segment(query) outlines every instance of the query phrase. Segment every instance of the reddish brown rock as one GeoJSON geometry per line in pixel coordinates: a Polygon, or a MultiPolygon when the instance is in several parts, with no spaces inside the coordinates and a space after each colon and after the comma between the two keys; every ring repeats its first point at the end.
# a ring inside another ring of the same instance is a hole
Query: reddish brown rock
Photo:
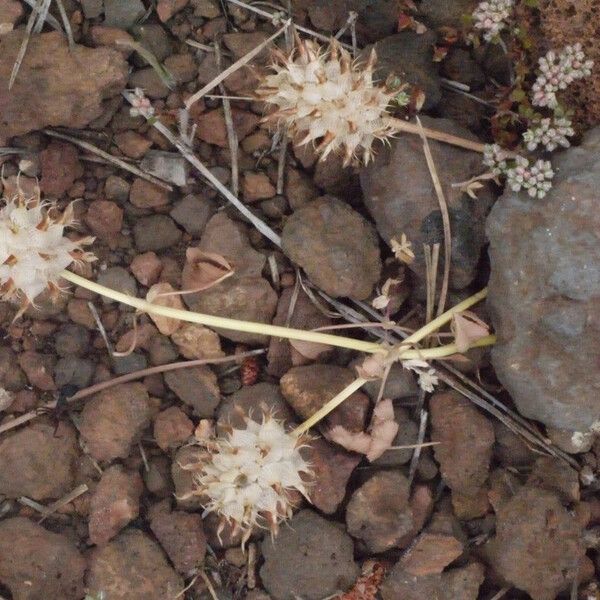
{"type": "Polygon", "coordinates": [[[178,371],[172,371],[165,373],[164,378],[167,385],[177,396],[180,400],[189,406],[193,407],[195,414],[202,418],[212,418],[220,399],[220,392],[216,376],[209,366],[200,366],[185,369],[178,371]]]}
{"type": "Polygon", "coordinates": [[[75,468],[80,453],[75,431],[70,425],[62,421],[55,433],[55,425],[42,419],[7,435],[0,442],[0,494],[13,498],[25,496],[38,501],[59,498],[74,488],[75,468]]]}
{"type": "Polygon", "coordinates": [[[2,35],[13,29],[14,26],[23,14],[23,7],[21,3],[16,0],[2,0],[0,3],[0,35],[2,35]]]}
{"type": "Polygon", "coordinates": [[[397,471],[382,471],[377,473],[353,493],[346,510],[346,521],[348,532],[353,536],[363,541],[369,551],[376,553],[383,552],[397,546],[400,541],[413,530],[414,525],[412,509],[409,504],[409,488],[408,481],[404,475],[397,471]]]}
{"type": "Polygon", "coordinates": [[[42,178],[41,176],[40,187],[43,193],[47,196],[59,198],[73,185],[74,180],[83,175],[83,168],[79,160],[77,148],[71,144],[60,141],[53,140],[46,149],[42,151],[40,157],[42,178]]]}
{"type": "Polygon", "coordinates": [[[164,206],[169,203],[169,192],[163,188],[140,178],[136,178],[133,183],[130,189],[129,201],[135,206],[139,208],[156,208],[164,206]]]}
{"type": "Polygon", "coordinates": [[[18,358],[14,351],[9,346],[0,346],[0,386],[9,391],[17,391],[22,389],[26,384],[26,378],[25,374],[21,369],[19,365],[18,358]]]}
{"type": "Polygon", "coordinates": [[[159,0],[156,7],[156,11],[159,18],[161,22],[165,22],[172,18],[176,13],[180,11],[187,6],[189,0],[159,0]]]}
{"type": "Polygon", "coordinates": [[[537,459],[527,480],[527,484],[532,487],[539,488],[554,492],[566,503],[572,503],[580,501],[580,494],[579,473],[567,464],[558,458],[547,456],[542,456],[537,459]]]}
{"type": "Polygon", "coordinates": [[[242,178],[242,192],[245,202],[254,202],[258,200],[271,198],[277,193],[269,178],[265,173],[259,172],[245,171],[242,178]]]}
{"type": "Polygon", "coordinates": [[[40,599],[81,600],[84,595],[83,581],[85,566],[85,561],[77,549],[75,542],[64,535],[51,532],[26,518],[14,517],[0,521],[0,583],[10,591],[12,600],[35,600],[40,599]]]}
{"type": "Polygon", "coordinates": [[[32,351],[28,351],[21,354],[18,359],[19,364],[25,373],[31,385],[45,391],[50,391],[56,389],[52,374],[54,369],[55,359],[51,354],[43,354],[32,351]]]}
{"type": "Polygon", "coordinates": [[[125,45],[134,42],[134,38],[122,29],[115,27],[97,26],[93,26],[89,28],[89,33],[91,41],[94,46],[108,46],[120,51],[123,55],[127,56],[132,52],[132,48],[128,47],[125,45]]]}
{"type": "Polygon", "coordinates": [[[85,216],[85,222],[93,233],[100,238],[107,241],[114,239],[115,235],[120,232],[123,224],[123,210],[114,202],[106,200],[95,200],[89,204],[87,212],[85,216]]]}
{"type": "MultiPolygon", "coordinates": [[[[203,141],[225,148],[228,146],[226,126],[222,109],[216,109],[202,114],[195,119],[198,126],[196,132],[197,137],[203,141]]],[[[234,108],[232,114],[235,131],[239,142],[243,139],[258,125],[260,118],[252,113],[234,108]]]]}
{"type": "Polygon", "coordinates": [[[215,332],[208,328],[196,323],[183,323],[171,336],[172,341],[176,344],[181,354],[188,359],[203,359],[223,357],[225,355],[221,348],[220,338],[215,332]]]}
{"type": "MultiPolygon", "coordinates": [[[[121,92],[126,87],[127,65],[120,53],[107,47],[92,49],[77,45],[71,50],[64,35],[58,31],[36,35],[31,38],[22,64],[12,89],[4,85],[0,91],[0,130],[5,137],[11,137],[49,126],[63,126],[82,128],[101,115],[104,109],[103,101],[121,92]]],[[[8,81],[22,41],[22,31],[14,31],[0,37],[0,81],[8,81]]]]}
{"type": "Polygon", "coordinates": [[[441,573],[445,568],[462,554],[463,550],[463,545],[459,540],[452,536],[428,533],[422,533],[406,551],[399,563],[404,571],[408,574],[416,576],[423,576],[441,573]]]}
{"type": "Polygon", "coordinates": [[[185,584],[182,579],[170,566],[157,544],[141,531],[129,528],[106,545],[93,551],[89,558],[89,567],[86,577],[87,590],[90,595],[98,597],[102,593],[112,600],[163,600],[180,596],[185,584]]]}
{"type": "MultiPolygon", "coordinates": [[[[194,483],[192,471],[185,468],[188,465],[197,463],[202,457],[203,450],[197,446],[184,446],[177,451],[171,464],[171,475],[175,488],[175,496],[178,507],[187,510],[198,510],[202,508],[202,498],[193,492],[198,488],[194,483]]],[[[208,527],[206,530],[208,537],[208,527]]],[[[209,543],[213,544],[209,538],[209,543]]]]}
{"type": "Polygon", "coordinates": [[[578,575],[579,565],[585,554],[582,537],[582,527],[575,516],[569,513],[562,505],[557,495],[551,492],[524,486],[512,497],[498,507],[496,515],[496,536],[487,544],[486,551],[491,567],[502,577],[516,587],[527,592],[534,600],[553,600],[560,592],[569,588],[572,581],[578,575]]]}
{"type": "Polygon", "coordinates": [[[89,526],[89,537],[92,544],[102,545],[106,543],[121,531],[125,526],[139,515],[139,500],[143,490],[143,486],[141,478],[137,472],[127,472],[121,465],[114,465],[105,470],[95,490],[90,503],[89,526]]]}
{"type": "Polygon", "coordinates": [[[435,457],[440,464],[443,479],[452,490],[466,494],[475,495],[485,482],[488,474],[494,437],[494,430],[490,421],[485,417],[467,400],[456,392],[435,393],[430,402],[432,429],[432,441],[439,442],[434,448],[435,457]]]}
{"type": "Polygon", "coordinates": [[[329,443],[320,437],[310,441],[302,451],[302,455],[310,464],[313,475],[310,479],[310,485],[308,489],[311,503],[318,509],[326,514],[332,514],[336,511],[346,495],[346,487],[351,474],[362,459],[360,455],[347,452],[340,447],[329,443]]]}
{"type": "Polygon", "coordinates": [[[137,255],[130,264],[130,268],[135,278],[143,285],[148,287],[158,282],[162,269],[162,262],[154,252],[148,252],[137,255]]]}
{"type": "Polygon", "coordinates": [[[131,130],[126,130],[126,131],[115,134],[114,141],[121,152],[126,156],[135,159],[139,159],[143,157],[146,152],[152,147],[152,141],[148,139],[136,132],[131,130]]]}
{"type": "Polygon", "coordinates": [[[150,528],[167,554],[177,571],[183,574],[187,573],[198,567],[203,563],[206,550],[206,539],[204,533],[201,515],[188,513],[181,511],[168,512],[164,511],[157,512],[151,516],[150,528]]]}
{"type": "Polygon", "coordinates": [[[472,563],[465,567],[453,569],[441,574],[417,577],[406,572],[398,562],[389,573],[381,588],[381,597],[385,600],[477,600],[479,596],[479,589],[484,580],[484,567],[477,563],[472,563]]]}
{"type": "Polygon", "coordinates": [[[131,446],[140,439],[143,431],[150,423],[151,414],[148,395],[143,385],[138,383],[129,383],[108,388],[86,401],[81,415],[80,432],[92,456],[98,461],[110,461],[116,458],[126,458],[129,454],[131,446]]]}
{"type": "Polygon", "coordinates": [[[154,438],[160,448],[165,451],[171,448],[177,447],[183,444],[193,434],[194,428],[194,424],[180,408],[173,406],[161,412],[155,417],[154,424],[154,438]]]}

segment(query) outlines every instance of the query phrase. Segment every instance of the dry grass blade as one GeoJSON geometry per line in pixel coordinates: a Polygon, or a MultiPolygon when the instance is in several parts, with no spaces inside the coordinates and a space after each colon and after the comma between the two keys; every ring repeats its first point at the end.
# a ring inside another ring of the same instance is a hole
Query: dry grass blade
{"type": "Polygon", "coordinates": [[[88,486],[85,484],[81,484],[61,498],[53,503],[47,507],[44,516],[37,523],[41,523],[52,514],[64,506],[65,506],[89,490],[88,486]]]}
{"type": "Polygon", "coordinates": [[[30,37],[37,22],[38,18],[41,18],[44,4],[44,0],[40,0],[30,14],[26,27],[23,39],[16,58],[15,61],[8,84],[8,89],[11,89],[15,81],[21,65],[26,53],[30,37]]]}
{"type": "Polygon", "coordinates": [[[56,2],[66,35],[68,40],[69,48],[73,50],[75,43],[71,26],[69,19],[63,4],[62,0],[56,0],[56,2]]]}
{"type": "MultiPolygon", "coordinates": [[[[223,103],[224,117],[226,128],[228,142],[231,158],[231,191],[237,197],[239,190],[239,177],[238,154],[238,139],[234,127],[231,105],[229,98],[225,95],[226,91],[222,81],[219,85],[219,89],[223,95],[223,103]]],[[[217,68],[220,71],[222,67],[222,58],[221,49],[218,41],[215,45],[215,57],[217,68]]]]}
{"type": "Polygon", "coordinates": [[[442,217],[444,236],[444,268],[442,284],[437,310],[438,316],[444,312],[448,293],[451,261],[451,233],[449,213],[447,203],[427,138],[423,129],[420,119],[417,116],[416,120],[420,128],[420,133],[427,164],[438,200],[442,217]]]}
{"type": "MultiPolygon", "coordinates": [[[[63,31],[60,24],[55,17],[50,14],[47,14],[45,19],[48,24],[53,28],[58,31],[63,31]]],[[[33,9],[38,15],[40,11],[37,0],[23,0],[27,5],[33,9]]]]}
{"type": "Polygon", "coordinates": [[[174,77],[167,68],[162,65],[152,52],[142,45],[134,41],[128,40],[117,40],[116,43],[119,46],[131,49],[137,52],[140,56],[146,60],[166,87],[173,89],[177,83],[174,77]]]}
{"type": "Polygon", "coordinates": [[[138,168],[108,153],[89,143],[72,136],[61,133],[48,129],[42,130],[48,136],[68,141],[82,148],[127,171],[160,187],[169,191],[173,191],[173,187],[159,179],[146,173],[138,168]]]}
{"type": "Polygon", "coordinates": [[[212,89],[216,87],[230,75],[237,70],[252,60],[256,56],[275,39],[289,27],[292,21],[288,19],[281,28],[277,30],[274,34],[265,40],[222,72],[210,82],[186,100],[185,105],[188,110],[196,102],[212,89]]]}
{"type": "MultiPolygon", "coordinates": [[[[188,368],[209,364],[218,364],[230,362],[235,362],[244,358],[258,355],[266,353],[264,349],[258,349],[247,352],[220,358],[201,359],[186,361],[151,367],[123,375],[107,381],[96,384],[78,391],[75,395],[68,399],[69,404],[91,396],[99,392],[114,386],[143,378],[147,376],[179,369],[188,368]]],[[[0,434],[20,426],[30,421],[44,413],[38,408],[0,425],[0,434]]],[[[39,408],[50,410],[56,408],[56,401],[52,401],[45,404],[39,408]]]]}
{"type": "Polygon", "coordinates": [[[415,449],[410,463],[408,480],[409,482],[409,487],[411,486],[415,476],[418,463],[423,446],[425,437],[428,418],[428,412],[421,408],[420,414],[420,418],[418,436],[415,449]]]}

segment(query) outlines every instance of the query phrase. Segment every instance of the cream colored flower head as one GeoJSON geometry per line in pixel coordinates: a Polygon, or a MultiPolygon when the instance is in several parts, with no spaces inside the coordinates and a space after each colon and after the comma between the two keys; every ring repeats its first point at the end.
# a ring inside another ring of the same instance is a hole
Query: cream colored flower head
{"type": "Polygon", "coordinates": [[[279,523],[292,515],[291,493],[298,492],[307,497],[306,480],[311,477],[311,469],[300,453],[305,439],[286,433],[283,423],[267,414],[260,424],[251,419],[246,419],[246,429],[230,429],[229,433],[207,444],[208,452],[204,460],[186,467],[195,471],[194,480],[197,487],[195,494],[207,498],[204,514],[215,512],[244,532],[244,542],[248,539],[254,526],[269,528],[274,535],[277,531],[279,523]]]}
{"type": "Polygon", "coordinates": [[[373,72],[376,56],[373,50],[367,63],[361,64],[352,60],[350,54],[333,39],[328,49],[324,50],[314,42],[298,40],[297,47],[289,57],[278,55],[281,63],[272,66],[274,73],[265,76],[257,91],[258,97],[265,102],[276,106],[278,110],[267,118],[285,122],[294,137],[300,138],[301,145],[312,142],[323,159],[331,153],[339,152],[343,154],[345,166],[356,159],[362,159],[366,164],[373,156],[372,144],[377,139],[385,139],[395,131],[387,122],[387,106],[398,93],[373,84],[373,72]]]}
{"type": "Polygon", "coordinates": [[[47,288],[57,290],[61,272],[74,262],[88,262],[96,259],[91,253],[84,251],[83,246],[90,244],[94,238],[87,237],[75,242],[65,237],[64,229],[74,223],[72,203],[61,215],[53,206],[41,202],[39,197],[27,199],[20,193],[16,198],[4,199],[0,205],[0,300],[18,299],[25,305],[33,303],[36,297],[47,288]]]}

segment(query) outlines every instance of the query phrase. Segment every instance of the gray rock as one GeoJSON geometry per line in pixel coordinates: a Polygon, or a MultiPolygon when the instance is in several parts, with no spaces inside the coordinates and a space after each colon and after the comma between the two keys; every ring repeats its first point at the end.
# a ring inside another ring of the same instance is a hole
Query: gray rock
{"type": "Polygon", "coordinates": [[[86,19],[93,19],[98,17],[102,14],[103,10],[103,0],[82,0],[81,4],[82,6],[83,12],[86,19]]]}
{"type": "Polygon", "coordinates": [[[165,215],[151,215],[137,220],[134,226],[134,236],[136,247],[140,252],[164,250],[178,243],[182,235],[181,231],[177,227],[172,219],[165,215]]]}
{"type": "Polygon", "coordinates": [[[164,82],[158,75],[156,71],[151,66],[134,71],[129,77],[128,84],[130,88],[142,88],[147,96],[152,99],[159,99],[166,98],[169,94],[170,90],[164,82]]]}
{"type": "MultiPolygon", "coordinates": [[[[414,445],[418,442],[418,427],[416,423],[409,418],[408,413],[405,409],[399,406],[394,406],[394,417],[399,426],[398,432],[395,437],[392,443],[394,447],[414,445]]],[[[388,450],[379,458],[372,463],[379,466],[397,466],[409,463],[415,450],[410,448],[400,449],[393,448],[388,450]]]]}
{"type": "MultiPolygon", "coordinates": [[[[112,267],[100,272],[97,278],[98,284],[102,285],[114,290],[133,296],[137,296],[137,286],[134,278],[124,267],[112,267]]],[[[103,297],[103,302],[107,304],[114,302],[107,298],[103,297]]]]}
{"type": "Polygon", "coordinates": [[[600,127],[587,133],[581,146],[562,153],[553,161],[556,174],[553,190],[542,200],[533,200],[523,195],[507,192],[496,204],[488,220],[487,230],[490,240],[491,276],[488,303],[499,341],[492,351],[492,361],[499,379],[510,393],[522,414],[556,428],[584,431],[600,423],[600,322],[600,213],[597,205],[598,189],[600,185],[600,127]]]}
{"type": "Polygon", "coordinates": [[[138,352],[133,352],[125,356],[114,357],[114,364],[113,368],[116,375],[122,375],[140,370],[145,368],[149,365],[146,356],[138,352]]]}
{"type": "Polygon", "coordinates": [[[191,235],[195,237],[200,237],[208,221],[216,210],[216,206],[213,201],[193,194],[189,194],[174,204],[173,210],[169,213],[176,223],[180,225],[191,235]]]}
{"type": "Polygon", "coordinates": [[[144,156],[140,164],[140,168],[145,172],[155,176],[163,180],[174,184],[178,186],[185,186],[187,181],[188,168],[188,164],[184,157],[177,153],[168,152],[157,150],[148,150],[144,156]]]}
{"type": "MultiPolygon", "coordinates": [[[[374,161],[360,172],[365,203],[373,217],[380,235],[388,242],[404,232],[411,243],[416,257],[410,267],[420,280],[425,281],[425,264],[423,244],[443,243],[443,230],[441,213],[429,170],[423,154],[422,142],[418,136],[401,134],[387,146],[380,148],[374,161]]],[[[485,241],[484,220],[493,201],[492,192],[487,188],[481,189],[476,200],[449,188],[451,184],[464,181],[482,172],[481,155],[430,139],[429,144],[449,209],[452,240],[451,282],[452,289],[461,289],[470,284],[476,273],[482,247],[485,241]]],[[[474,140],[470,133],[448,120],[422,117],[422,123],[426,126],[474,140]]]]}
{"type": "Polygon", "coordinates": [[[260,573],[264,586],[274,600],[294,600],[299,597],[305,600],[318,600],[348,588],[354,583],[359,571],[353,559],[353,545],[350,537],[334,524],[326,520],[311,510],[302,510],[291,519],[289,526],[283,527],[274,541],[267,537],[262,544],[262,551],[265,561],[260,573]]]}
{"type": "MultiPolygon", "coordinates": [[[[161,62],[165,60],[173,51],[173,46],[168,34],[164,27],[157,23],[146,23],[136,26],[132,29],[132,33],[135,37],[137,41],[150,51],[161,62]]],[[[143,58],[136,54],[135,61],[139,66],[144,66],[148,64],[143,58]]]]}
{"type": "MultiPolygon", "coordinates": [[[[428,31],[423,34],[418,34],[413,31],[405,31],[380,39],[374,46],[377,54],[377,61],[374,76],[376,80],[384,81],[391,75],[397,76],[402,80],[421,89],[425,94],[425,102],[423,108],[429,110],[438,104],[441,98],[441,84],[436,65],[433,61],[433,47],[436,42],[437,37],[434,31],[428,31]]],[[[367,56],[372,46],[367,46],[360,55],[364,58],[367,56]]]]}
{"type": "Polygon", "coordinates": [[[450,2],[447,0],[428,0],[419,4],[419,14],[423,16],[427,24],[434,28],[445,26],[459,27],[463,27],[463,17],[466,15],[471,15],[480,0],[453,0],[450,2]]]}
{"type": "Polygon", "coordinates": [[[141,0],[104,0],[104,12],[105,16],[104,25],[111,27],[117,27],[125,30],[130,28],[145,12],[145,8],[141,0]]]}
{"type": "Polygon", "coordinates": [[[220,400],[220,394],[216,376],[208,366],[199,366],[182,370],[181,372],[172,371],[165,373],[164,378],[167,385],[179,398],[183,402],[189,406],[193,407],[195,414],[202,418],[213,418],[215,410],[220,400]]]}
{"type": "Polygon", "coordinates": [[[81,388],[88,386],[92,379],[94,372],[94,364],[89,360],[73,356],[67,356],[58,360],[54,368],[54,379],[57,386],[61,387],[68,384],[81,388]]]}
{"type": "Polygon", "coordinates": [[[111,174],[105,181],[104,192],[106,199],[116,201],[125,202],[129,197],[131,184],[122,178],[111,174]]]}
{"type": "Polygon", "coordinates": [[[361,300],[369,296],[380,275],[381,263],[377,237],[372,227],[362,216],[340,200],[331,196],[323,196],[294,212],[287,221],[282,233],[282,247],[287,256],[303,268],[314,283],[326,292],[335,297],[345,296],[361,300]]]}
{"type": "Polygon", "coordinates": [[[88,330],[84,327],[80,325],[69,323],[60,328],[54,339],[56,352],[61,356],[73,355],[77,356],[81,356],[87,353],[90,341],[90,335],[88,330]]]}

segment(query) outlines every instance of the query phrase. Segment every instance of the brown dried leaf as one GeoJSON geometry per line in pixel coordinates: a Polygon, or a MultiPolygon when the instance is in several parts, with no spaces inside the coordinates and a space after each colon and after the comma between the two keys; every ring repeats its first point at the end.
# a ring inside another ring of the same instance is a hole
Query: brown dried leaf
{"type": "Polygon", "coordinates": [[[478,340],[489,335],[489,326],[473,313],[469,311],[454,314],[452,321],[452,330],[454,334],[458,352],[466,352],[473,343],[478,340]]]}
{"type": "Polygon", "coordinates": [[[364,359],[363,363],[355,367],[355,368],[359,376],[365,379],[379,379],[383,377],[387,366],[386,361],[386,355],[382,352],[377,354],[373,354],[364,359]]]}
{"type": "MultiPolygon", "coordinates": [[[[185,309],[180,296],[176,294],[174,289],[170,283],[163,282],[152,285],[146,296],[146,300],[153,304],[178,309],[185,309]]],[[[173,334],[181,325],[181,320],[151,313],[149,315],[161,334],[169,336],[173,334]]]]}
{"type": "Polygon", "coordinates": [[[221,255],[214,253],[206,252],[194,247],[191,247],[186,250],[186,263],[182,275],[182,279],[185,292],[199,292],[210,288],[227,278],[233,275],[234,271],[230,263],[221,255]]]}
{"type": "Polygon", "coordinates": [[[301,340],[290,340],[290,345],[299,353],[307,359],[312,360],[319,358],[322,354],[331,350],[332,346],[325,344],[301,340]]]}

